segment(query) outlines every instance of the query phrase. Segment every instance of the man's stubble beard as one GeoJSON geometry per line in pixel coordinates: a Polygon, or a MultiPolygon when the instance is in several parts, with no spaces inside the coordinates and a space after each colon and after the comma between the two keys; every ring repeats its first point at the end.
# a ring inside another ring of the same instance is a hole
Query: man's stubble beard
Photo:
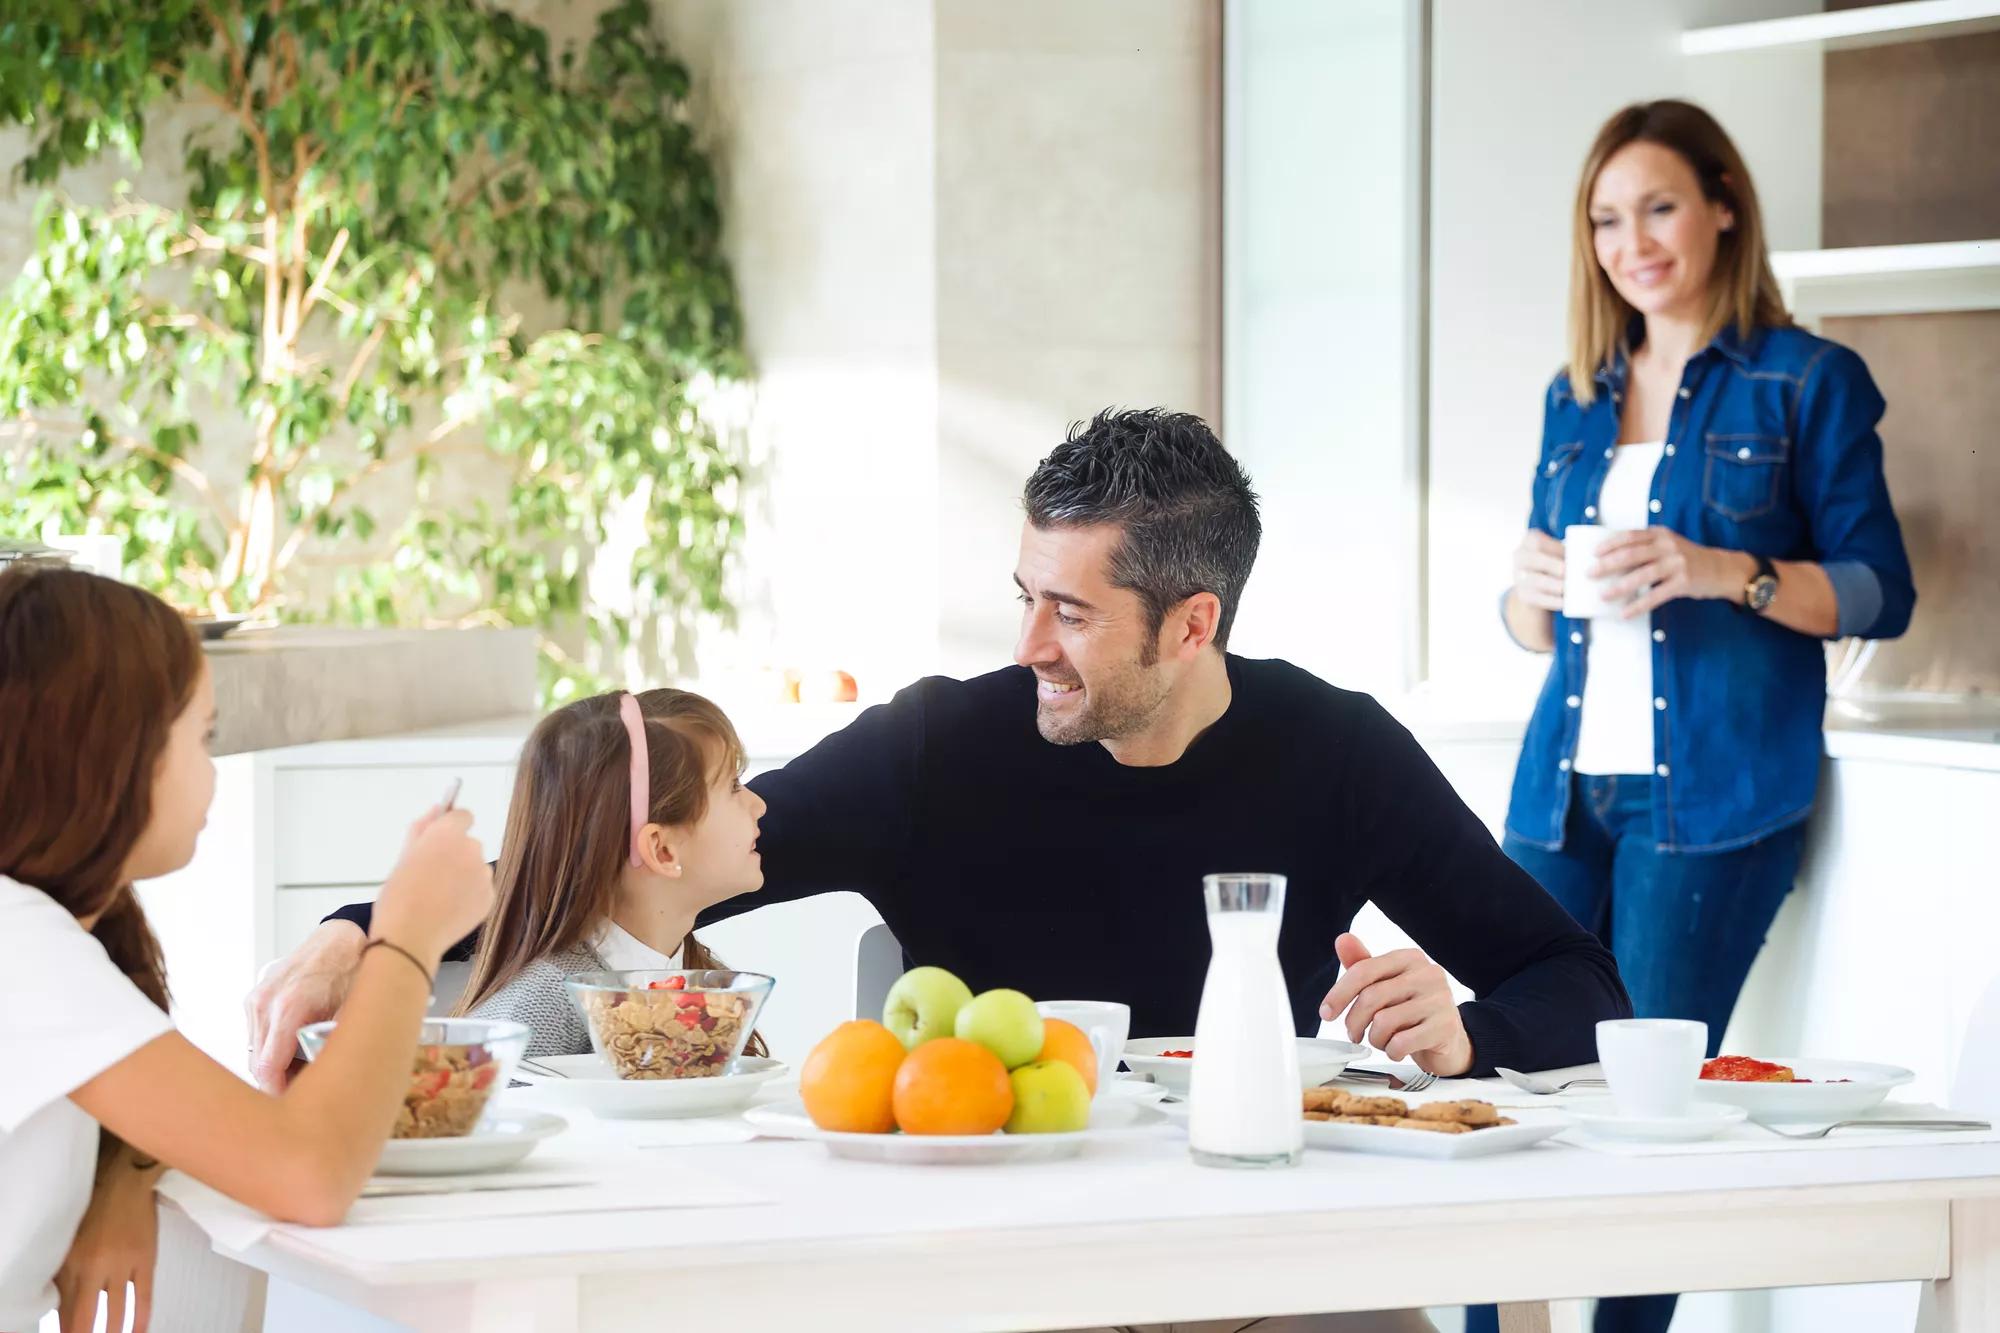
{"type": "Polygon", "coordinates": [[[1093,699],[1086,689],[1086,707],[1071,719],[1057,720],[1046,706],[1038,705],[1037,727],[1044,740],[1056,745],[1072,745],[1120,739],[1144,729],[1164,703],[1167,692],[1149,663],[1137,663],[1122,669],[1114,680],[1100,684],[1093,699]]]}

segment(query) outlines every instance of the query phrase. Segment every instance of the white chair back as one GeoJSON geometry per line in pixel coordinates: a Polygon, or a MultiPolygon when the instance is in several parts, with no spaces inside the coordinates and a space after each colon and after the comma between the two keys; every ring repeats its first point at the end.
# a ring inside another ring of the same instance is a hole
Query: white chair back
{"type": "Polygon", "coordinates": [[[880,1020],[889,990],[905,969],[902,947],[886,924],[879,923],[866,928],[857,938],[856,952],[855,1017],[880,1020]]]}

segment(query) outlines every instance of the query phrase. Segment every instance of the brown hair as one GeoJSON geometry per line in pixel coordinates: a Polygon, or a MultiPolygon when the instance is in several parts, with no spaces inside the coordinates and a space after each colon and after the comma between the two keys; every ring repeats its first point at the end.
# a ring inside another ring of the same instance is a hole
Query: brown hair
{"type": "MultiPolygon", "coordinates": [[[[578,700],[545,716],[529,736],[520,759],[497,869],[494,907],[482,930],[471,973],[455,1012],[466,1013],[494,994],[532,961],[582,944],[612,911],[614,893],[631,844],[630,777],[631,743],[620,713],[620,693],[578,700]]],[[[735,730],[721,710],[702,696],[675,689],[655,689],[635,694],[646,728],[650,769],[648,822],[686,828],[706,815],[709,784],[718,771],[741,771],[745,757],[735,730]]],[[[682,966],[691,970],[722,966],[691,932],[681,943],[682,966]]]]}
{"type": "Polygon", "coordinates": [[[1692,168],[1706,200],[1724,205],[1734,213],[1734,226],[1721,234],[1710,280],[1710,302],[1699,338],[1704,345],[1732,323],[1746,337],[1754,328],[1783,326],[1792,323],[1768,259],[1761,210],[1748,169],[1721,125],[1702,108],[1678,99],[1632,104],[1615,113],[1601,128],[1585,160],[1574,204],[1570,295],[1568,372],[1575,400],[1587,406],[1596,398],[1595,374],[1621,354],[1629,355],[1628,330],[1636,312],[1614,288],[1596,256],[1590,204],[1596,180],[1611,156],[1636,141],[1657,144],[1678,154],[1692,168]]]}
{"type": "Polygon", "coordinates": [[[60,567],[17,564],[0,575],[0,777],[0,874],[41,890],[78,919],[97,917],[91,931],[116,966],[158,1007],[169,1007],[163,957],[123,868],[150,819],[153,783],[173,725],[190,703],[203,661],[197,640],[183,617],[151,594],[108,577],[60,567]]]}

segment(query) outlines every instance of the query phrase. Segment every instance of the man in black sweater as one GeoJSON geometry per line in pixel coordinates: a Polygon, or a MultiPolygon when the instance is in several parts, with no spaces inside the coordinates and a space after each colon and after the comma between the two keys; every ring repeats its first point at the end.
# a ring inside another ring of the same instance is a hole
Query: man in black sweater
{"type": "MultiPolygon", "coordinates": [[[[1015,666],[968,681],[925,678],[752,786],[769,805],[760,832],[765,888],[714,911],[717,916],[817,893],[853,889],[870,899],[913,961],[954,970],[976,991],[992,986],[1129,1002],[1136,1035],[1192,1032],[1209,948],[1200,879],[1217,870],[1280,871],[1289,881],[1279,949],[1301,1034],[1344,1014],[1348,1035],[1442,1076],[1490,1073],[1497,1064],[1538,1070],[1594,1060],[1594,1023],[1631,1012],[1611,955],[1499,849],[1412,737],[1370,697],[1338,689],[1287,663],[1228,656],[1224,645],[1261,536],[1256,500],[1245,474],[1198,418],[1156,411],[1104,412],[1058,447],[1030,477],[1016,584],[1023,611],[1015,666]],[[1372,957],[1348,926],[1371,899],[1421,947],[1372,957]],[[1474,989],[1475,1000],[1454,1004],[1446,971],[1474,989]]],[[[341,909],[250,998],[259,1078],[280,1081],[297,1027],[335,1010],[370,923],[366,903],[341,909]]]]}

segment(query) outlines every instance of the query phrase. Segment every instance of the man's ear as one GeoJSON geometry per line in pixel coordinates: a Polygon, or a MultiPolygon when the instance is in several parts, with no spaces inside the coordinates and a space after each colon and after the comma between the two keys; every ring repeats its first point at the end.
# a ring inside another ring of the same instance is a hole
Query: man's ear
{"type": "Polygon", "coordinates": [[[676,878],[682,874],[682,865],[679,858],[673,830],[662,825],[649,823],[641,829],[638,841],[642,867],[665,877],[676,878]]]}
{"type": "Polygon", "coordinates": [[[1169,617],[1165,627],[1169,641],[1165,646],[1166,654],[1190,660],[1202,649],[1212,644],[1220,625],[1221,609],[1219,599],[1214,593],[1200,592],[1187,599],[1169,617]]]}

